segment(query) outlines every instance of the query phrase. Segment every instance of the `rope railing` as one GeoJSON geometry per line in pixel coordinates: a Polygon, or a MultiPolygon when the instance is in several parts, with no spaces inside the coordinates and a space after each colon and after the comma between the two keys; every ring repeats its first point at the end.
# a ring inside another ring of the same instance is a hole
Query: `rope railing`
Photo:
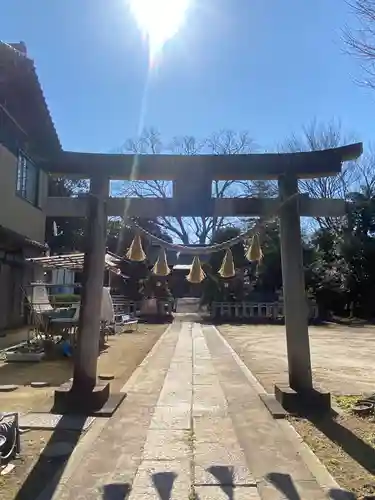
{"type": "Polygon", "coordinates": [[[143,228],[134,220],[129,220],[130,224],[150,241],[155,243],[165,249],[191,255],[206,255],[224,250],[231,247],[244,240],[249,238],[253,234],[257,233],[256,229],[253,228],[231,239],[221,243],[210,245],[200,246],[176,244],[168,242],[154,235],[143,228]]]}
{"type": "Polygon", "coordinates": [[[264,232],[268,225],[275,220],[282,208],[294,198],[298,197],[300,193],[296,193],[281,202],[278,208],[271,218],[267,220],[258,220],[254,227],[235,237],[224,242],[210,245],[200,246],[178,244],[168,242],[154,235],[139,225],[134,218],[129,218],[128,221],[133,228],[143,235],[150,241],[155,243],[162,248],[168,250],[179,252],[185,254],[196,256],[203,255],[207,255],[224,250],[226,250],[241,242],[264,232]]]}
{"type": "Polygon", "coordinates": [[[235,237],[224,242],[211,245],[201,246],[194,246],[177,244],[168,242],[154,235],[139,225],[133,218],[128,220],[136,230],[136,234],[128,250],[126,255],[129,260],[136,262],[142,262],[146,260],[146,255],[142,247],[141,237],[142,233],[148,240],[157,244],[160,248],[160,254],[151,272],[157,276],[168,276],[171,271],[167,263],[166,250],[167,249],[181,253],[193,255],[194,259],[190,268],[190,272],[186,278],[190,283],[197,284],[202,282],[206,277],[206,273],[202,267],[199,256],[206,255],[225,250],[225,255],[218,273],[223,279],[229,279],[236,276],[236,272],[235,265],[231,248],[238,243],[252,236],[252,240],[246,251],[245,258],[250,262],[257,262],[257,270],[259,262],[263,259],[259,236],[261,232],[264,232],[268,224],[275,219],[278,214],[285,204],[296,198],[298,204],[298,193],[296,193],[280,203],[278,208],[269,220],[259,219],[254,227],[235,237]]]}

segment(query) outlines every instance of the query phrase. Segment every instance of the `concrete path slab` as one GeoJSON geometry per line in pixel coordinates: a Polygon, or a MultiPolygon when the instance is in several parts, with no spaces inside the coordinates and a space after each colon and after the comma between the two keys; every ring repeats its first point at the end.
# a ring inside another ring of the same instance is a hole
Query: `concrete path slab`
{"type": "Polygon", "coordinates": [[[171,430],[182,429],[189,430],[191,426],[191,418],[190,414],[191,404],[180,404],[177,409],[172,406],[159,406],[155,409],[152,420],[150,425],[150,429],[158,429],[171,430]]]}
{"type": "Polygon", "coordinates": [[[155,409],[151,425],[147,435],[142,461],[133,483],[130,500],[141,498],[147,492],[147,497],[153,498],[149,479],[143,471],[148,470],[150,464],[163,470],[167,467],[168,473],[164,478],[167,482],[175,474],[169,496],[160,496],[160,498],[190,498],[196,484],[202,488],[206,486],[210,488],[209,494],[215,493],[216,486],[247,485],[255,486],[255,482],[247,466],[245,457],[236,437],[232,422],[228,415],[228,404],[222,391],[200,324],[182,323],[178,342],[155,409]],[[200,376],[205,377],[205,373],[209,374],[211,384],[196,383],[200,376]],[[166,418],[176,425],[166,431],[164,427],[166,418]],[[212,423],[219,425],[214,433],[212,423]],[[177,480],[182,471],[184,480],[177,480]],[[175,428],[179,426],[183,421],[183,429],[175,428]]]}
{"type": "Polygon", "coordinates": [[[125,491],[129,491],[142,458],[143,448],[157,401],[170,365],[170,360],[174,352],[177,341],[179,337],[180,325],[172,325],[161,338],[156,349],[151,352],[147,359],[131,378],[124,388],[129,394],[113,416],[101,431],[99,435],[93,435],[91,445],[88,451],[87,441],[90,437],[91,428],[86,435],[86,445],[83,451],[79,444],[71,457],[63,475],[59,480],[59,484],[53,496],[48,496],[48,500],[112,500],[125,491]],[[70,468],[70,462],[75,466],[70,468]],[[116,486],[122,485],[123,489],[116,486]]]}
{"type": "Polygon", "coordinates": [[[132,486],[133,491],[130,496],[130,499],[142,499],[165,500],[163,499],[173,500],[188,499],[191,492],[190,485],[191,481],[190,472],[190,465],[189,460],[183,460],[179,462],[163,461],[145,461],[139,468],[135,479],[132,486]]]}
{"type": "Polygon", "coordinates": [[[53,500],[115,500],[119,499],[190,500],[230,499],[235,500],[280,500],[285,499],[320,500],[328,498],[327,494],[318,484],[279,423],[273,419],[261,401],[256,388],[244,374],[232,351],[215,328],[188,321],[176,321],[163,336],[158,346],[142,364],[126,386],[128,397],[93,442],[89,453],[83,456],[79,467],[62,478],[53,500]]]}
{"type": "Polygon", "coordinates": [[[205,337],[212,356],[212,360],[228,403],[228,412],[231,418],[238,437],[243,447],[247,463],[256,480],[261,498],[265,500],[299,499],[304,500],[321,500],[329,498],[328,493],[321,488],[284,431],[280,421],[273,419],[259,397],[257,384],[250,384],[248,379],[235,359],[229,347],[214,327],[207,326],[203,328],[205,337]]]}
{"type": "Polygon", "coordinates": [[[19,421],[19,425],[21,429],[37,429],[52,430],[57,428],[67,430],[71,430],[86,431],[91,426],[95,419],[94,417],[84,417],[72,415],[62,415],[47,413],[34,413],[32,412],[25,415],[20,416],[19,421]]]}
{"type": "Polygon", "coordinates": [[[244,487],[221,487],[217,486],[213,487],[212,486],[204,487],[196,487],[196,500],[201,500],[259,500],[260,498],[256,488],[244,487]]]}

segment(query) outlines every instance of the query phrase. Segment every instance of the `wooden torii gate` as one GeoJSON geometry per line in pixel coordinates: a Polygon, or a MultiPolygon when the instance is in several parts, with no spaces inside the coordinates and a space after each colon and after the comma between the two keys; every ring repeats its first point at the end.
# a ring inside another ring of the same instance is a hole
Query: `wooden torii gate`
{"type": "Polygon", "coordinates": [[[108,216],[132,216],[153,218],[157,216],[221,216],[232,217],[271,216],[276,213],[280,218],[280,232],[286,335],[288,359],[289,387],[275,386],[276,397],[286,406],[290,406],[291,397],[300,396],[318,404],[329,405],[329,396],[317,392],[313,389],[308,328],[308,319],[303,266],[300,216],[340,217],[346,214],[346,203],[342,200],[326,199],[314,199],[298,194],[298,180],[336,175],[340,173],[343,162],[357,159],[362,153],[362,143],[357,143],[333,149],[309,152],[284,154],[214,155],[177,156],[173,155],[117,155],[65,152],[44,167],[53,175],[90,179],[90,195],[86,197],[70,198],[48,197],[46,209],[47,217],[88,217],[87,249],[85,254],[84,281],[82,292],[80,325],[72,388],[57,390],[55,396],[56,407],[79,408],[92,412],[109,405],[108,400],[115,401],[112,409],[119,403],[113,395],[109,399],[109,385],[97,386],[97,362],[100,326],[100,308],[104,271],[104,259],[106,248],[106,224],[108,216]],[[212,180],[254,180],[274,179],[278,181],[279,197],[274,199],[250,198],[212,198],[212,180]],[[113,198],[109,197],[109,183],[111,179],[122,180],[168,180],[173,182],[173,197],[165,199],[113,198]]]}

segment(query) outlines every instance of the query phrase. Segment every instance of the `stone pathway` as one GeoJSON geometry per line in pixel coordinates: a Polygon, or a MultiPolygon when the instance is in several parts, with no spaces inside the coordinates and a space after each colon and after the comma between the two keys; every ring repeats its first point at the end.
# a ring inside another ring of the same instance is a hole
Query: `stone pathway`
{"type": "Polygon", "coordinates": [[[163,336],[151,354],[142,364],[124,389],[129,396],[99,434],[90,443],[89,432],[84,444],[77,447],[53,497],[54,500],[125,500],[210,500],[257,500],[318,500],[330,498],[320,487],[283,429],[284,423],[273,420],[261,401],[255,386],[248,379],[230,350],[215,328],[190,322],[176,321],[163,336]]]}
{"type": "Polygon", "coordinates": [[[130,500],[142,498],[148,499],[169,498],[183,499],[194,498],[194,492],[201,498],[228,498],[219,484],[226,488],[234,485],[245,488],[252,487],[243,492],[246,498],[259,498],[256,488],[256,484],[247,467],[246,460],[236,437],[228,411],[228,406],[212,363],[210,354],[200,326],[196,324],[183,323],[171,364],[158,400],[147,436],[141,463],[133,483],[130,500]]]}

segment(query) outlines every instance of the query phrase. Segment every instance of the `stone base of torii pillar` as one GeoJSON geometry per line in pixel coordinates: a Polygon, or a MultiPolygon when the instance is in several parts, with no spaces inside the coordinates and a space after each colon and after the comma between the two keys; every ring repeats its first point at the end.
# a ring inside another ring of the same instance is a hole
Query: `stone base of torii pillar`
{"type": "MultiPolygon", "coordinates": [[[[331,412],[331,397],[330,393],[318,390],[314,388],[306,390],[295,390],[290,387],[290,385],[282,384],[275,384],[275,399],[287,413],[294,415],[323,414],[331,412]]],[[[270,412],[274,415],[279,412],[275,406],[269,405],[264,401],[270,412]]]]}
{"type": "Polygon", "coordinates": [[[99,353],[102,291],[104,278],[107,228],[107,217],[106,202],[109,192],[109,178],[96,176],[91,179],[86,244],[83,274],[83,282],[77,344],[74,355],[74,367],[73,382],[65,384],[55,390],[53,412],[61,414],[73,414],[105,416],[111,416],[127,393],[111,394],[109,383],[97,381],[97,360],[99,353]]]}

